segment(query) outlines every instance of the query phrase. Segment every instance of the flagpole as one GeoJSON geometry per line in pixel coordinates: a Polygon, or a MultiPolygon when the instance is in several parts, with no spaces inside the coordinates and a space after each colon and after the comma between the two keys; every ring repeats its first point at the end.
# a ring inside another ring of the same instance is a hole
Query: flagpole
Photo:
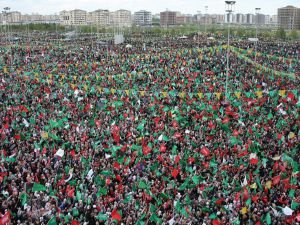
{"type": "Polygon", "coordinates": [[[228,12],[228,16],[227,20],[228,24],[228,32],[227,49],[227,64],[226,73],[225,96],[225,100],[227,97],[228,83],[229,67],[229,57],[230,49],[229,51],[230,37],[230,15],[233,11],[233,5],[237,2],[235,1],[225,1],[227,8],[226,12],[228,12]]]}
{"type": "Polygon", "coordinates": [[[256,33],[255,48],[255,59],[254,61],[256,62],[257,55],[257,51],[258,37],[258,22],[259,12],[261,8],[255,8],[256,14],[256,33]]]}

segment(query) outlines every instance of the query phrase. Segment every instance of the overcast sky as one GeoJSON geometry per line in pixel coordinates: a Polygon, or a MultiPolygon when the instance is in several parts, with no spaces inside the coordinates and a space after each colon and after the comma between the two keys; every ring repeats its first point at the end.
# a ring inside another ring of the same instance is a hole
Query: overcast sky
{"type": "MultiPolygon", "coordinates": [[[[62,10],[83,9],[83,10],[92,11],[98,9],[107,9],[111,11],[119,9],[127,9],[133,12],[143,9],[150,11],[154,14],[163,11],[167,9],[173,11],[179,11],[183,13],[195,14],[199,11],[205,12],[205,6],[208,5],[208,13],[214,13],[223,14],[225,10],[225,5],[224,0],[0,0],[0,7],[3,8],[7,6],[11,8],[11,10],[18,11],[25,13],[30,13],[51,14],[58,13],[62,10]]],[[[300,0],[236,0],[235,12],[246,13],[254,13],[256,7],[261,7],[261,13],[272,15],[277,13],[277,8],[289,5],[293,5],[300,8],[300,0]]]]}

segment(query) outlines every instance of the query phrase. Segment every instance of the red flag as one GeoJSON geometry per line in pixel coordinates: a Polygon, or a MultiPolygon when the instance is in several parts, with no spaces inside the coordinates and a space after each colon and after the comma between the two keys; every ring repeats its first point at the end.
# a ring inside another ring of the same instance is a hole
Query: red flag
{"type": "Polygon", "coordinates": [[[71,150],[70,153],[71,156],[74,157],[75,157],[76,153],[75,154],[75,150],[71,150]]]}
{"type": "Polygon", "coordinates": [[[203,147],[202,149],[201,147],[200,153],[205,156],[206,156],[206,157],[210,155],[210,152],[208,148],[207,147],[203,147]]]}
{"type": "Polygon", "coordinates": [[[120,128],[118,126],[114,125],[113,125],[111,129],[111,133],[115,142],[118,143],[120,142],[120,136],[119,131],[120,133],[120,128]]]}
{"type": "Polygon", "coordinates": [[[116,180],[119,182],[123,181],[122,180],[121,176],[117,174],[116,176],[116,180]]]}
{"type": "Polygon", "coordinates": [[[258,163],[258,159],[256,158],[251,158],[250,160],[250,164],[255,165],[258,163]]]}
{"type": "Polygon", "coordinates": [[[162,152],[162,153],[166,152],[166,148],[165,144],[161,144],[160,147],[160,152],[162,152]]]}
{"type": "Polygon", "coordinates": [[[20,140],[21,136],[18,134],[17,134],[13,137],[17,140],[20,140]]]}
{"type": "Polygon", "coordinates": [[[223,119],[222,122],[224,124],[226,124],[230,122],[229,118],[227,117],[223,119]]]}
{"type": "Polygon", "coordinates": [[[107,177],[105,184],[106,182],[107,187],[111,182],[112,181],[108,178],[107,177]]]}
{"type": "Polygon", "coordinates": [[[174,163],[177,164],[180,160],[180,156],[178,154],[175,158],[175,159],[174,163]]]}
{"type": "Polygon", "coordinates": [[[189,157],[188,159],[188,163],[191,164],[195,162],[195,158],[193,157],[189,157]]]}
{"type": "Polygon", "coordinates": [[[72,220],[71,225],[80,225],[80,223],[78,221],[74,220],[72,220]]]}
{"type": "Polygon", "coordinates": [[[46,154],[47,150],[45,147],[44,147],[42,151],[42,154],[46,154]]]}
{"type": "Polygon", "coordinates": [[[178,132],[176,132],[173,136],[173,138],[178,138],[178,140],[181,136],[182,135],[178,132]]]}
{"type": "Polygon", "coordinates": [[[120,164],[118,162],[114,162],[113,165],[114,168],[118,170],[119,168],[120,170],[120,164]]]}
{"type": "Polygon", "coordinates": [[[239,135],[239,131],[235,130],[233,132],[233,136],[237,137],[239,135]]]}
{"type": "Polygon", "coordinates": [[[288,99],[293,100],[294,99],[294,95],[291,91],[287,96],[288,99]]]}
{"type": "Polygon", "coordinates": [[[259,221],[254,224],[256,225],[261,225],[261,222],[259,221]]]}
{"type": "Polygon", "coordinates": [[[27,113],[28,111],[28,110],[25,106],[21,105],[20,107],[19,105],[19,109],[22,113],[23,112],[27,113]]]}
{"type": "Polygon", "coordinates": [[[273,177],[272,180],[272,184],[275,185],[279,183],[280,181],[280,175],[273,177]]]}
{"type": "Polygon", "coordinates": [[[98,128],[101,126],[101,121],[96,119],[95,118],[95,123],[98,128]]]}
{"type": "Polygon", "coordinates": [[[209,121],[208,126],[210,129],[214,129],[215,127],[214,123],[211,121],[209,121]]]}
{"type": "Polygon", "coordinates": [[[150,154],[151,153],[151,149],[148,145],[144,145],[143,148],[143,154],[146,155],[150,154]]]}
{"type": "Polygon", "coordinates": [[[257,203],[258,199],[259,199],[258,195],[256,195],[252,197],[252,201],[256,203],[257,203]]]}
{"type": "Polygon", "coordinates": [[[172,175],[175,179],[179,173],[179,170],[178,169],[174,169],[172,172],[172,175]]]}
{"type": "Polygon", "coordinates": [[[0,225],[6,225],[10,224],[10,222],[11,216],[9,211],[7,211],[2,217],[0,220],[0,225]]]}
{"type": "Polygon", "coordinates": [[[243,195],[243,199],[245,202],[248,198],[249,200],[249,192],[247,188],[244,188],[243,195]]]}
{"type": "Polygon", "coordinates": [[[212,219],[212,225],[221,225],[221,222],[218,220],[214,219],[213,221],[212,219]]]}
{"type": "Polygon", "coordinates": [[[221,199],[216,200],[216,204],[219,205],[220,205],[224,202],[224,198],[219,198],[221,199]]]}
{"type": "Polygon", "coordinates": [[[118,209],[114,209],[111,214],[112,219],[116,219],[114,220],[120,221],[121,220],[121,216],[117,210],[118,209]]]}
{"type": "Polygon", "coordinates": [[[69,184],[66,189],[67,196],[71,198],[75,197],[74,196],[75,188],[70,186],[69,184]]]}

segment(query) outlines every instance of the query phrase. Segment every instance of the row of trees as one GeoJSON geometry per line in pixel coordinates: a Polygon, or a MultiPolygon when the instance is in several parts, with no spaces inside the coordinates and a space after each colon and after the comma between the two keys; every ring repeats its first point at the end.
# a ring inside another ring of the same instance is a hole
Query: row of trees
{"type": "MultiPolygon", "coordinates": [[[[30,32],[34,31],[55,32],[64,32],[72,30],[75,30],[81,33],[114,33],[115,28],[109,27],[83,26],[64,26],[57,24],[26,24],[20,25],[0,26],[0,30],[4,32],[8,30],[11,32],[30,32]]],[[[177,35],[188,35],[199,32],[199,31],[204,32],[204,26],[194,25],[190,25],[179,26],[164,28],[159,26],[147,27],[141,27],[135,26],[128,28],[123,28],[122,31],[125,35],[137,34],[144,35],[153,35],[157,36],[164,35],[168,35],[172,36],[177,35]]],[[[267,28],[260,28],[258,31],[258,36],[265,38],[272,38],[284,40],[300,40],[300,31],[286,31],[281,28],[277,29],[267,28]]],[[[243,38],[254,37],[257,30],[253,27],[243,27],[235,26],[231,28],[231,33],[236,37],[243,38]]],[[[211,25],[206,28],[208,35],[227,35],[227,26],[219,25],[211,25]]]]}

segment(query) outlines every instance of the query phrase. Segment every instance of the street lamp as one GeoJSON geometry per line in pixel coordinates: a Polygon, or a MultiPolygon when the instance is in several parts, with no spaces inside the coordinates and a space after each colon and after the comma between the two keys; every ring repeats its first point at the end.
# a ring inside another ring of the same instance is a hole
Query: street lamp
{"type": "Polygon", "coordinates": [[[256,63],[257,51],[258,36],[258,26],[259,12],[261,9],[262,8],[255,8],[256,16],[256,32],[255,47],[255,60],[254,60],[256,63]]]}
{"type": "Polygon", "coordinates": [[[200,25],[201,11],[197,11],[197,15],[198,27],[199,25],[198,29],[199,29],[197,33],[198,44],[198,48],[200,44],[200,39],[199,35],[200,31],[200,25]]]}
{"type": "Polygon", "coordinates": [[[237,1],[225,1],[226,7],[226,12],[228,12],[228,33],[227,50],[227,64],[226,73],[225,96],[225,100],[227,97],[228,81],[229,69],[229,57],[230,49],[229,51],[230,35],[230,15],[233,11],[233,7],[236,2],[237,1]]]}
{"type": "Polygon", "coordinates": [[[10,9],[10,7],[5,7],[3,13],[4,13],[6,18],[5,23],[6,28],[5,31],[6,29],[6,34],[7,38],[9,41],[10,44],[9,30],[8,17],[8,16],[10,9]]]}
{"type": "Polygon", "coordinates": [[[208,6],[205,6],[205,34],[207,30],[207,14],[208,6]]]}

